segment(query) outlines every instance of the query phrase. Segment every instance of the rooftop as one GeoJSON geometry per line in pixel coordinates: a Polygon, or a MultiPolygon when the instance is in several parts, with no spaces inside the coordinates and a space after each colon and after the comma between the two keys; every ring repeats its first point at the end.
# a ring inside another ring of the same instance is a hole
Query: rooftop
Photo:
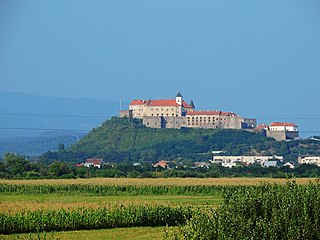
{"type": "Polygon", "coordinates": [[[272,126],[286,126],[286,127],[290,126],[297,127],[297,125],[293,123],[287,122],[273,122],[269,125],[272,126]]]}

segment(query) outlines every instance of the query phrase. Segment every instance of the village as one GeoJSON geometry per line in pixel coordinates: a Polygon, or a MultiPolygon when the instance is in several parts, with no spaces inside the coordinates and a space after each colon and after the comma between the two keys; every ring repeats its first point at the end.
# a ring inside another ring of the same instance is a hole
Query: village
{"type": "MultiPolygon", "coordinates": [[[[294,169],[297,165],[296,163],[290,162],[284,162],[283,156],[234,156],[216,155],[217,152],[220,153],[223,151],[213,151],[213,158],[206,162],[193,162],[191,168],[198,169],[204,168],[209,169],[212,164],[219,165],[223,167],[230,168],[242,166],[248,166],[252,164],[255,164],[265,168],[272,167],[278,168],[283,167],[294,169]]],[[[176,161],[161,160],[154,163],[150,163],[150,166],[156,168],[171,169],[175,169],[180,167],[185,168],[189,167],[181,162],[176,161]]],[[[115,164],[106,162],[101,158],[88,158],[85,162],[75,165],[78,167],[85,167],[102,168],[107,165],[111,165],[115,164]]],[[[297,157],[299,158],[297,160],[298,165],[306,164],[315,166],[320,167],[320,157],[310,156],[297,157]]],[[[133,163],[132,166],[141,166],[141,163],[133,163]]]]}

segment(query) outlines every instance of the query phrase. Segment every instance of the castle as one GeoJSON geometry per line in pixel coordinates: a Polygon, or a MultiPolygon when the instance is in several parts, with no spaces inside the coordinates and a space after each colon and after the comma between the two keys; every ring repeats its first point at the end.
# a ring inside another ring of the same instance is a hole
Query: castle
{"type": "Polygon", "coordinates": [[[120,111],[120,117],[125,117],[142,119],[145,126],[152,128],[175,128],[179,129],[183,127],[192,128],[202,128],[225,129],[241,129],[252,130],[256,128],[256,119],[243,118],[233,112],[225,112],[216,110],[212,111],[197,111],[192,100],[189,104],[184,101],[180,91],[174,99],[164,100],[133,100],[129,105],[129,110],[120,111]]]}

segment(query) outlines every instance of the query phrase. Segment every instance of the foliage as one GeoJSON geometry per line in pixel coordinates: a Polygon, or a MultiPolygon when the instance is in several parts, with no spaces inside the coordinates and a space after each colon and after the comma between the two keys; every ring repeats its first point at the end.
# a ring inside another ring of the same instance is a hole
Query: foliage
{"type": "Polygon", "coordinates": [[[301,155],[320,155],[320,142],[313,139],[289,141],[282,141],[278,142],[273,139],[264,137],[260,134],[242,130],[226,129],[193,129],[189,128],[175,129],[160,129],[146,128],[139,119],[132,119],[114,117],[106,121],[99,127],[94,129],[77,143],[73,145],[67,150],[54,152],[48,152],[42,155],[41,160],[45,162],[51,162],[55,160],[79,162],[83,161],[87,158],[96,157],[100,157],[109,162],[121,162],[126,160],[133,162],[154,162],[162,159],[171,160],[176,159],[198,161],[206,161],[211,157],[211,150],[222,150],[228,155],[283,155],[287,161],[297,161],[297,157],[301,155]]]}
{"type": "Polygon", "coordinates": [[[320,207],[319,203],[320,197],[320,186],[319,181],[315,184],[311,184],[303,186],[297,185],[294,181],[290,181],[286,186],[272,185],[266,184],[258,187],[240,188],[236,191],[225,191],[224,196],[225,201],[223,205],[216,210],[212,210],[205,213],[199,212],[193,216],[186,226],[180,227],[179,231],[175,232],[167,233],[166,239],[195,239],[254,239],[264,239],[268,240],[277,239],[319,239],[320,233],[320,207]]]}
{"type": "Polygon", "coordinates": [[[94,185],[74,184],[70,185],[66,184],[60,185],[42,185],[20,184],[0,184],[0,193],[5,194],[59,194],[63,195],[84,194],[89,195],[108,196],[127,195],[131,196],[144,195],[144,196],[149,195],[214,195],[221,194],[223,191],[230,190],[230,191],[245,188],[248,186],[240,186],[242,187],[234,186],[181,186],[169,185],[149,186],[145,186],[123,185],[125,186],[113,185],[110,186],[106,185],[94,185]]]}
{"type": "Polygon", "coordinates": [[[77,143],[72,146],[67,153],[62,154],[56,153],[54,157],[59,160],[65,157],[69,159],[73,157],[79,159],[89,157],[100,156],[108,161],[119,162],[126,159],[134,162],[145,161],[156,161],[160,159],[172,159],[177,158],[197,160],[206,160],[211,157],[211,150],[215,149],[219,150],[224,149],[233,153],[244,153],[248,147],[244,148],[242,147],[249,142],[253,144],[270,140],[259,134],[239,130],[203,129],[191,129],[187,128],[179,129],[153,129],[144,127],[141,120],[114,117],[102,124],[101,127],[95,129],[77,143]]]}
{"type": "Polygon", "coordinates": [[[81,230],[96,229],[141,226],[162,226],[169,225],[184,224],[186,220],[191,218],[192,210],[188,207],[168,207],[159,205],[157,206],[119,206],[115,208],[102,207],[97,209],[93,208],[87,208],[52,210],[44,210],[20,212],[12,214],[0,213],[0,234],[6,234],[30,232],[53,231],[60,231],[81,230]]]}

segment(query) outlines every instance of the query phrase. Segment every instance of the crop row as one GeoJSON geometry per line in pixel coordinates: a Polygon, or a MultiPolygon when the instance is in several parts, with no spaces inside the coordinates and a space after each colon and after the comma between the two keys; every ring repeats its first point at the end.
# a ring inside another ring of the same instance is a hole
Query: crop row
{"type": "Polygon", "coordinates": [[[196,213],[190,221],[176,232],[169,232],[166,238],[175,240],[182,239],[186,240],[189,239],[197,240],[204,239],[221,239],[225,240],[232,239],[264,239],[268,240],[285,239],[289,240],[308,239],[320,239],[320,183],[299,186],[293,181],[284,186],[266,184],[258,187],[252,187],[244,189],[241,191],[224,191],[224,203],[218,209],[209,211],[205,213],[201,212],[196,213]]]}
{"type": "Polygon", "coordinates": [[[91,208],[82,208],[74,209],[49,211],[45,210],[20,212],[15,214],[0,214],[0,234],[6,234],[30,232],[55,231],[82,230],[125,227],[144,226],[159,226],[183,224],[187,221],[186,220],[191,218],[192,213],[190,208],[158,206],[120,206],[113,209],[102,207],[97,209],[91,208]]]}
{"type": "Polygon", "coordinates": [[[129,196],[138,195],[213,195],[220,194],[226,191],[244,191],[249,186],[172,186],[165,185],[161,186],[136,186],[132,185],[122,186],[117,185],[113,186],[99,185],[82,185],[78,184],[66,185],[32,185],[4,184],[0,184],[0,193],[7,194],[62,194],[66,195],[83,194],[106,196],[129,195],[129,196]]]}

